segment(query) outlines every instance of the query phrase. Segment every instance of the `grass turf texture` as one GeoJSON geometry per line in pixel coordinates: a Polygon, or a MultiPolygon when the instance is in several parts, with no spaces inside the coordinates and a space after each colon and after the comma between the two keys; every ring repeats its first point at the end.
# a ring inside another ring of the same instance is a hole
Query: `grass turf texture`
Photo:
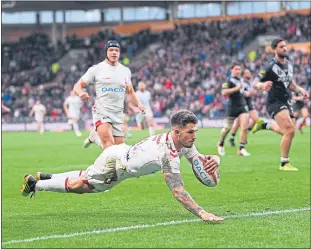
{"type": "MultiPolygon", "coordinates": [[[[196,217],[187,211],[173,198],[160,173],[135,179],[129,179],[107,193],[81,195],[43,192],[38,192],[35,198],[30,200],[21,196],[19,189],[25,174],[39,171],[53,173],[84,169],[94,161],[101,151],[94,145],[86,150],[82,148],[83,138],[76,138],[73,132],[55,133],[47,132],[42,135],[32,132],[27,133],[2,133],[2,242],[26,239],[40,236],[57,235],[119,227],[165,222],[176,220],[194,219],[196,217]]],[[[236,148],[231,148],[226,144],[227,155],[221,159],[221,180],[218,186],[214,188],[205,187],[196,179],[188,162],[183,158],[181,170],[186,189],[202,207],[215,214],[224,216],[238,214],[310,207],[310,132],[306,127],[304,135],[296,134],[291,151],[291,163],[299,168],[299,172],[282,172],[278,170],[280,154],[279,144],[281,137],[269,131],[264,131],[249,135],[247,148],[252,155],[248,158],[236,156],[236,148]]],[[[267,216],[234,218],[215,225],[199,222],[132,230],[101,234],[92,234],[69,238],[51,239],[3,245],[4,248],[17,247],[25,248],[36,247],[58,248],[109,247],[177,247],[181,248],[190,247],[219,248],[246,247],[277,247],[306,248],[310,247],[310,210],[301,212],[278,214],[267,216]]],[[[197,148],[201,153],[216,154],[216,145],[219,135],[219,129],[200,129],[197,134],[197,148]]],[[[147,131],[133,131],[133,137],[126,142],[132,144],[147,136],[147,131]]]]}

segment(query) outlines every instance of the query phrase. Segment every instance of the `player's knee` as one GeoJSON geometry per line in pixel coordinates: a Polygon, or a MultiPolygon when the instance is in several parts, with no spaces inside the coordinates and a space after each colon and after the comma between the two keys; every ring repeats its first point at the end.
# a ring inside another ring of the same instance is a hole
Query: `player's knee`
{"type": "Polygon", "coordinates": [[[241,127],[241,132],[247,132],[248,130],[248,126],[244,125],[242,126],[241,127]]]}
{"type": "Polygon", "coordinates": [[[79,194],[83,194],[84,193],[83,188],[84,183],[83,182],[81,179],[70,179],[69,178],[67,187],[69,191],[70,192],[79,194]]]}
{"type": "Polygon", "coordinates": [[[293,125],[291,126],[286,127],[285,132],[284,130],[284,135],[291,136],[289,137],[294,137],[295,135],[295,128],[293,125]]]}
{"type": "Polygon", "coordinates": [[[222,128],[221,132],[224,133],[228,133],[230,131],[231,127],[230,128],[226,127],[225,127],[223,128],[222,128]]]}

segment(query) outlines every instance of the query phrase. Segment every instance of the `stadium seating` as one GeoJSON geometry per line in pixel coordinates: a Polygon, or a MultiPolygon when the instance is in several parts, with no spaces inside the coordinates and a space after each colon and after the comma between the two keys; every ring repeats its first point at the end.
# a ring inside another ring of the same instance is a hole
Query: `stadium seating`
{"type": "MultiPolygon", "coordinates": [[[[13,110],[9,115],[15,117],[28,116],[30,108],[38,96],[47,107],[48,115],[57,118],[64,116],[62,104],[73,85],[91,65],[100,62],[103,58],[103,49],[104,41],[113,37],[120,40],[123,49],[121,61],[125,58],[132,60],[135,55],[153,41],[161,42],[157,52],[151,53],[145,61],[133,61],[129,66],[132,71],[132,81],[135,88],[140,80],[145,81],[153,97],[154,112],[156,117],[168,115],[173,111],[183,108],[187,108],[196,113],[199,117],[218,118],[223,117],[226,99],[221,96],[220,89],[222,84],[229,73],[229,67],[233,60],[239,61],[251,70],[254,77],[260,68],[271,56],[261,48],[255,51],[251,55],[242,53],[244,47],[260,34],[277,34],[292,42],[307,41],[310,30],[310,22],[307,16],[296,14],[274,17],[268,22],[258,18],[249,19],[243,18],[237,20],[225,21],[204,22],[199,24],[188,24],[176,25],[174,31],[166,31],[159,34],[152,34],[147,30],[142,31],[130,37],[122,38],[110,31],[101,32],[81,40],[75,36],[67,37],[67,43],[63,45],[59,43],[57,50],[52,48],[46,36],[36,33],[22,40],[6,51],[7,55],[2,64],[2,101],[13,110]],[[87,60],[73,66],[67,71],[57,68],[53,71],[53,64],[71,48],[88,48],[87,60]]],[[[304,83],[310,85],[311,77],[309,57],[301,52],[291,50],[289,56],[295,66],[295,78],[299,84],[304,83]]],[[[266,116],[264,95],[254,98],[254,106],[262,116],[266,116]]],[[[85,102],[82,112],[85,117],[90,117],[91,103],[85,102]]],[[[89,91],[92,96],[96,95],[92,87],[89,91]]]]}

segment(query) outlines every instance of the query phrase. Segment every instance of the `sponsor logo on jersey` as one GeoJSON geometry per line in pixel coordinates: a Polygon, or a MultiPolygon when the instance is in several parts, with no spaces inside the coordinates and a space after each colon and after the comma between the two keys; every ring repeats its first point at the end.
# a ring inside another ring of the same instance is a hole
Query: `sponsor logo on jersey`
{"type": "Polygon", "coordinates": [[[123,93],[124,91],[124,89],[122,88],[114,88],[108,87],[104,87],[100,90],[102,90],[102,92],[114,92],[123,93]]]}

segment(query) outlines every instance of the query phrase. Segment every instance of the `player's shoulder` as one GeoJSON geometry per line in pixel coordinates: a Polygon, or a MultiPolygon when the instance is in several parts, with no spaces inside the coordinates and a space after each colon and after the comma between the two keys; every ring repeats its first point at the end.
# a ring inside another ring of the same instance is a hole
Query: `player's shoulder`
{"type": "Polygon", "coordinates": [[[228,83],[229,82],[231,82],[235,84],[236,84],[238,83],[242,80],[234,77],[229,77],[228,83]]]}
{"type": "Polygon", "coordinates": [[[286,59],[286,63],[288,63],[288,65],[293,65],[293,63],[288,59],[286,59]]]}
{"type": "Polygon", "coordinates": [[[105,61],[103,61],[96,64],[94,64],[88,68],[91,70],[97,70],[108,65],[105,61]]]}
{"type": "Polygon", "coordinates": [[[266,69],[271,68],[277,63],[277,60],[274,58],[270,59],[265,65],[265,68],[268,68],[266,69]]]}
{"type": "Polygon", "coordinates": [[[119,61],[118,67],[123,70],[127,72],[131,73],[131,70],[129,69],[130,68],[124,65],[120,62],[119,61]]]}

